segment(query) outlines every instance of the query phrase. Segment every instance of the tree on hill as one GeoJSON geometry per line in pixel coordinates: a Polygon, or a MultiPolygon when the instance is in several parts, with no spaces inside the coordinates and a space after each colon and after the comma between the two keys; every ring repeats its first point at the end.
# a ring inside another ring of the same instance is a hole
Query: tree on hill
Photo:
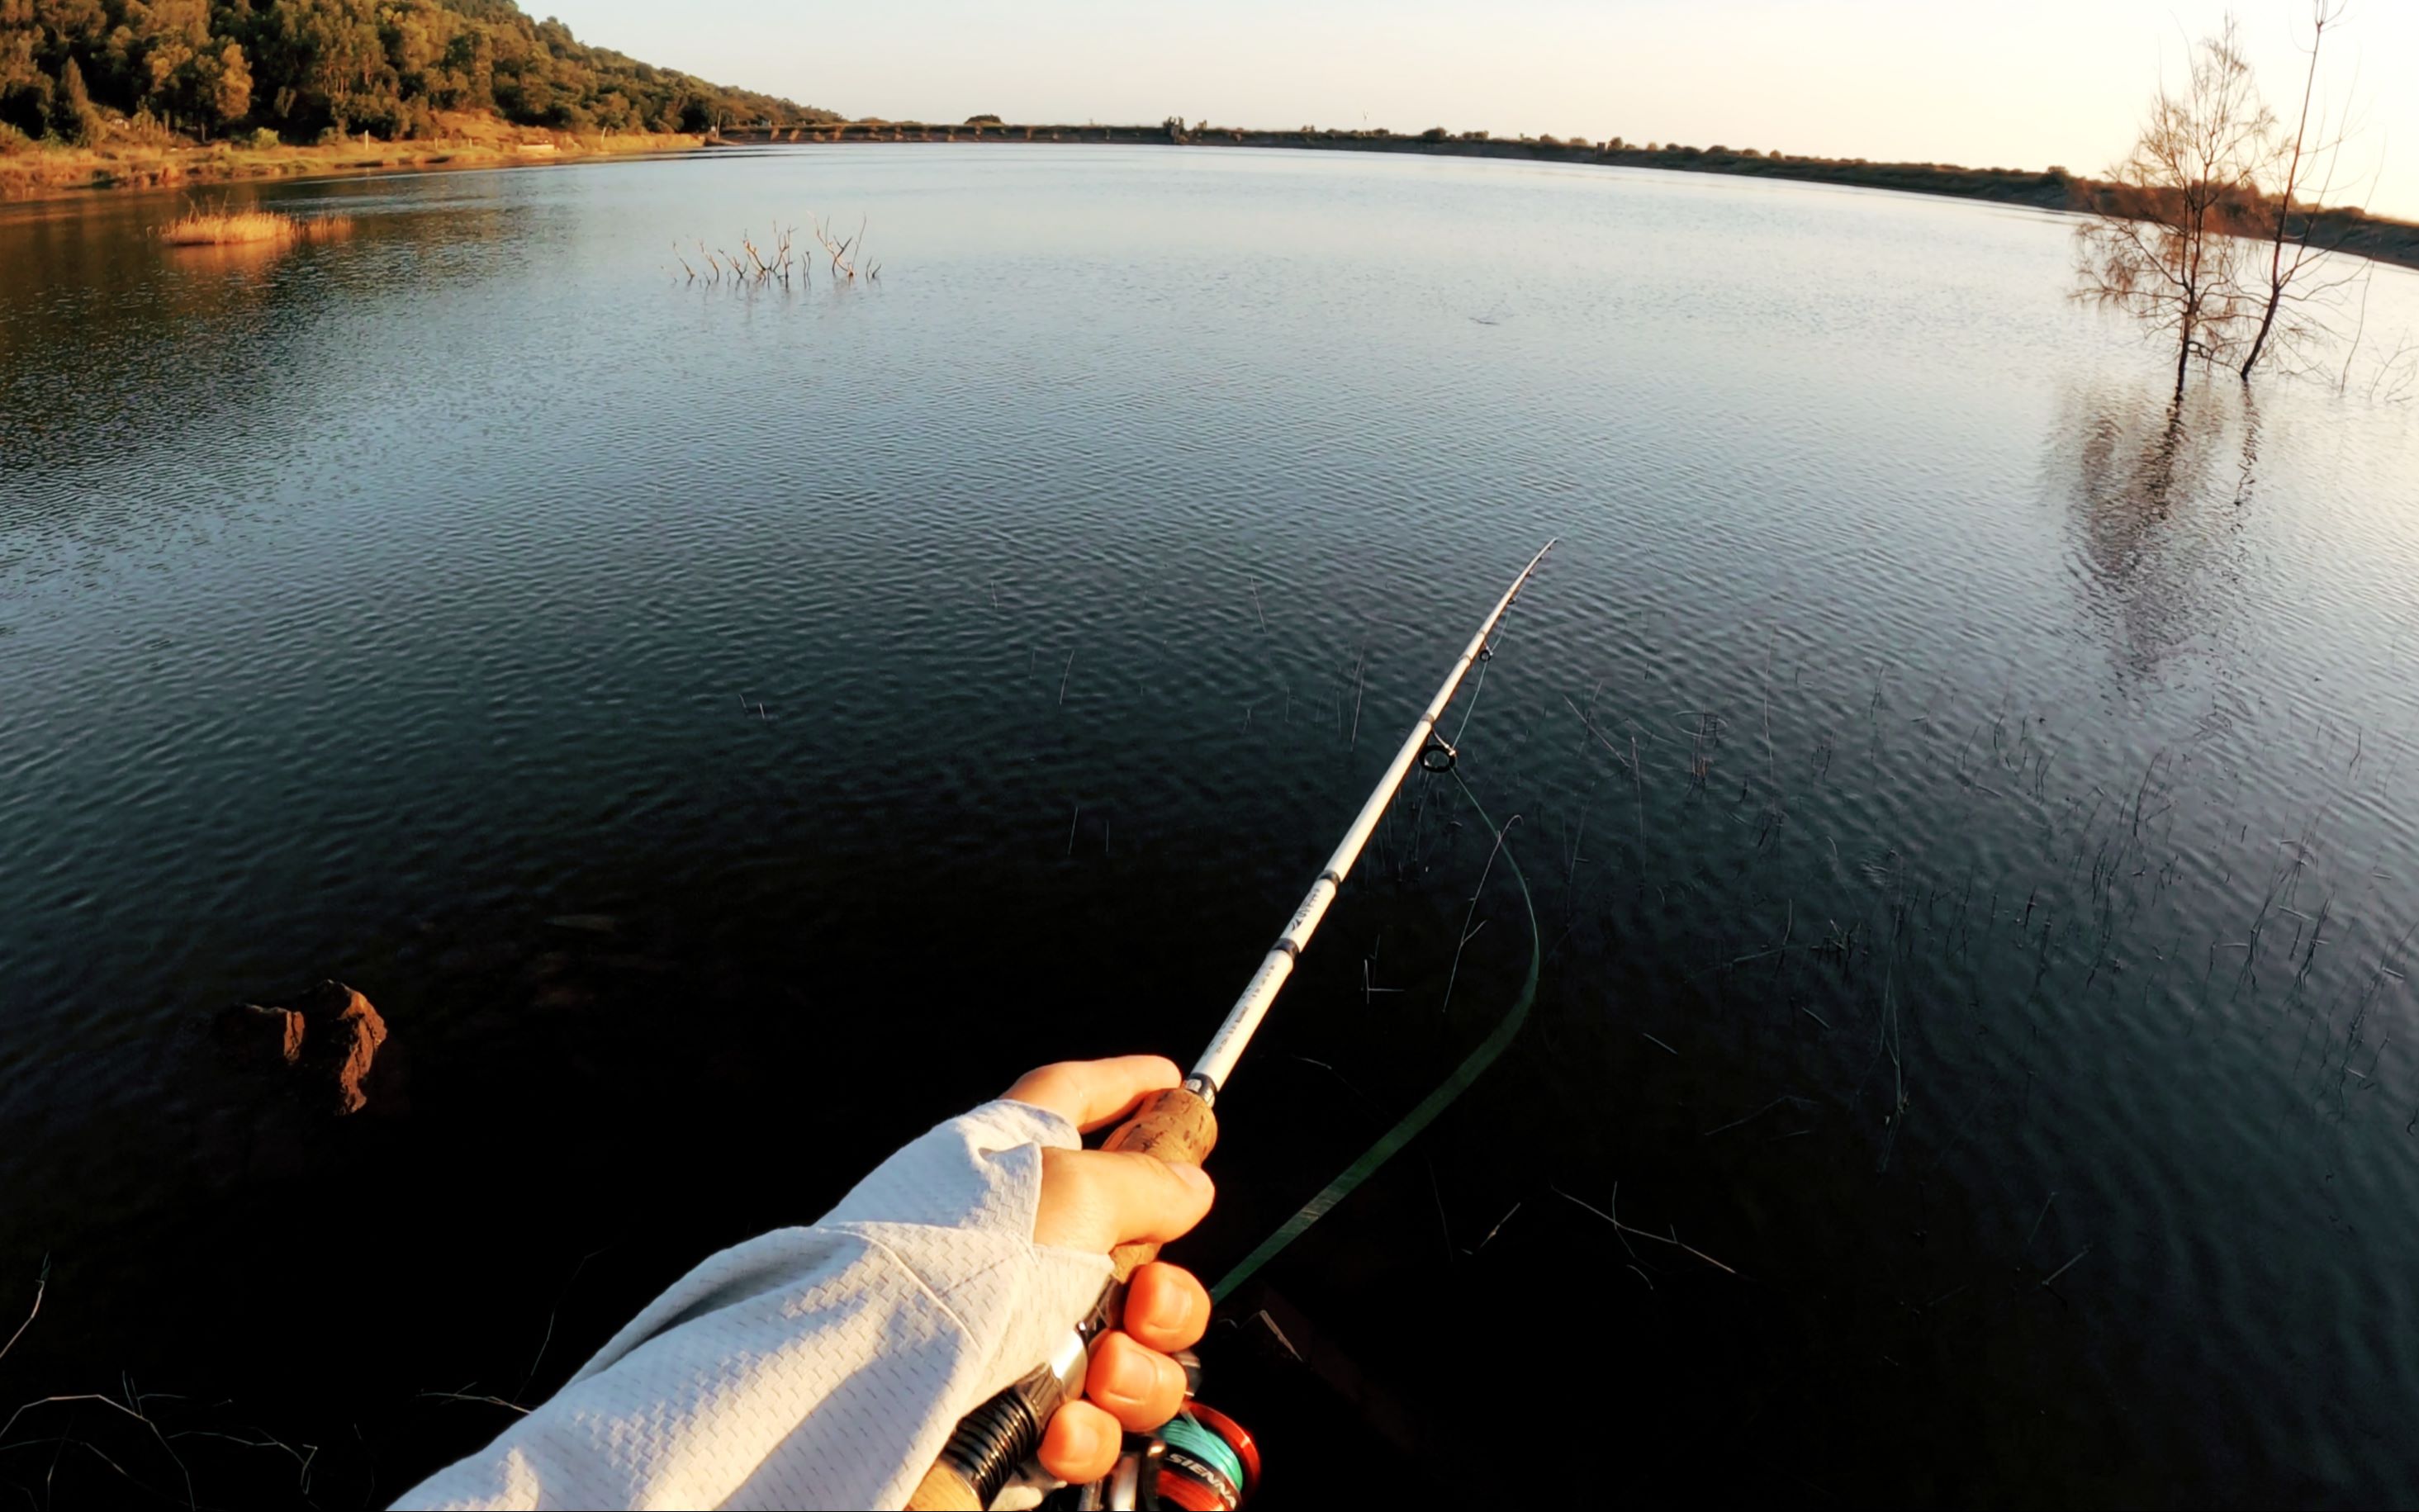
{"type": "Polygon", "coordinates": [[[224,123],[239,119],[249,111],[254,81],[240,45],[230,40],[219,53],[209,98],[209,116],[218,122],[224,123]]]}
{"type": "Polygon", "coordinates": [[[83,145],[96,139],[101,131],[101,119],[89,96],[82,70],[73,56],[65,60],[57,87],[53,91],[48,126],[54,134],[70,145],[83,145]]]}
{"type": "Polygon", "coordinates": [[[329,130],[393,137],[430,133],[439,111],[492,112],[516,124],[570,131],[701,131],[739,120],[790,126],[839,119],[833,112],[714,84],[581,43],[557,20],[535,21],[507,0],[0,0],[0,119],[27,131],[80,141],[100,131],[101,106],[200,131],[250,125],[305,139],[329,130]],[[79,107],[68,100],[73,71],[79,107]]]}

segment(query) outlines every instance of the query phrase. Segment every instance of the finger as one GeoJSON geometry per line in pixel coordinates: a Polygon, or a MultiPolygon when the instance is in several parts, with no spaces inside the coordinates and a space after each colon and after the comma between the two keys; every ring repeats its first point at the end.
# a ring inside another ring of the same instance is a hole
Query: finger
{"type": "Polygon", "coordinates": [[[1041,1151],[1042,1178],[1035,1218],[1034,1240],[1041,1243],[1103,1255],[1119,1244],[1139,1242],[1165,1243],[1191,1230],[1208,1211],[1215,1192],[1210,1178],[1197,1166],[1169,1164],[1141,1152],[1046,1149],[1041,1151]]]}
{"type": "Polygon", "coordinates": [[[1037,1455],[1044,1469],[1062,1481],[1084,1486],[1103,1478],[1115,1466],[1122,1442],[1122,1427],[1110,1413],[1090,1402],[1079,1400],[1062,1405],[1046,1427],[1037,1455]]]}
{"type": "Polygon", "coordinates": [[[1086,1398],[1105,1410],[1131,1432],[1148,1432],[1168,1422],[1182,1406],[1186,1379],[1180,1365],[1166,1355],[1144,1347],[1120,1331],[1102,1334],[1091,1348],[1086,1388],[1086,1398]]]}
{"type": "Polygon", "coordinates": [[[1163,1057],[1140,1055],[1093,1060],[1055,1063],[1025,1073],[1004,1095],[1004,1099],[1058,1113],[1086,1133],[1124,1119],[1148,1093],[1179,1086],[1183,1077],[1175,1063],[1163,1057]]]}
{"type": "Polygon", "coordinates": [[[1124,1331],[1143,1346],[1164,1352],[1192,1348],[1203,1338],[1210,1317],[1211,1302],[1202,1283],[1183,1267],[1154,1260],[1136,1269],[1129,1281],[1121,1320],[1124,1331]]]}

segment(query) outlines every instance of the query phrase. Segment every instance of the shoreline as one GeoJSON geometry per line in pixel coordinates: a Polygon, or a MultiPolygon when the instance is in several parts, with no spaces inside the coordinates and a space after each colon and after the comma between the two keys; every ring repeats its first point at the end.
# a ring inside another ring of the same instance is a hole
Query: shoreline
{"type": "Polygon", "coordinates": [[[71,199],[110,191],[217,186],[273,180],[347,177],[387,171],[502,167],[693,151],[706,145],[706,137],[692,134],[647,133],[581,136],[531,131],[510,135],[452,136],[425,140],[252,147],[232,143],[120,146],[76,149],[40,148],[0,156],[0,205],[71,199]]]}
{"type": "MultiPolygon", "coordinates": [[[[2111,187],[2057,167],[2030,170],[1802,157],[1754,149],[1563,141],[1551,137],[1498,139],[1484,132],[1398,134],[1386,131],[1276,131],[1180,126],[891,122],[868,120],[790,127],[731,128],[716,134],[650,133],[582,136],[508,127],[432,140],[250,147],[228,143],[123,146],[81,149],[39,148],[0,156],[0,204],[72,198],[97,191],[184,187],[401,171],[514,166],[756,145],[910,143],[1071,144],[1379,152],[1539,162],[1779,179],[1977,200],[2055,211],[2089,212],[2111,187]]],[[[2419,224],[2344,208],[2320,213],[2336,251],[2383,264],[2419,270],[2419,224]]]]}
{"type": "MultiPolygon", "coordinates": [[[[1183,126],[1174,121],[1149,126],[854,121],[787,128],[732,129],[706,142],[705,147],[799,143],[1063,143],[1379,152],[1530,161],[1789,180],[1984,201],[2055,211],[2088,213],[2113,198],[2115,187],[2057,166],[2037,170],[1805,157],[1755,149],[1585,142],[1549,137],[1502,139],[1479,132],[1399,134],[1387,131],[1290,131],[1183,126]]],[[[2329,208],[2318,215],[2322,239],[2343,254],[2419,270],[2419,224],[2353,210],[2329,208]]]]}

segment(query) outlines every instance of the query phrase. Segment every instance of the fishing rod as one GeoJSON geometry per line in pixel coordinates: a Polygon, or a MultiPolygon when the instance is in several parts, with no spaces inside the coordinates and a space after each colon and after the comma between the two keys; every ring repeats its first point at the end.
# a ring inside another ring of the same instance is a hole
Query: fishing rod
{"type": "MultiPolygon", "coordinates": [[[[1554,544],[1549,538],[1498,600],[1408,734],[1358,814],[1181,1086],[1148,1095],[1104,1143],[1105,1149],[1143,1152],[1171,1164],[1203,1164],[1218,1137],[1213,1105],[1413,765],[1437,773],[1450,771],[1458,754],[1437,726],[1471,669],[1490,656],[1489,638],[1554,544]]],[[[1126,1280],[1159,1253],[1154,1243],[1133,1243],[1112,1251],[1112,1278],[1086,1319],[1047,1362],[961,1419],[941,1455],[905,1504],[910,1512],[982,1512],[1038,1449],[1043,1429],[1057,1408],[1083,1391],[1089,1340],[1118,1317],[1126,1280]]],[[[1087,1506],[1166,1505],[1236,1508],[1257,1479],[1258,1456],[1249,1435],[1223,1415],[1189,1401],[1186,1410],[1140,1453],[1124,1455],[1109,1481],[1085,1489],[1087,1506]]],[[[1187,1361],[1188,1379],[1197,1376],[1197,1362],[1187,1361]]]]}

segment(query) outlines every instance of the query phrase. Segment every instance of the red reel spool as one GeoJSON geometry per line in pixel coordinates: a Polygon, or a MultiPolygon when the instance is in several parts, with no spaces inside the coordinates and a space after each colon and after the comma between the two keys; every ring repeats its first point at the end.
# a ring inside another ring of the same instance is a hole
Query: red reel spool
{"type": "Polygon", "coordinates": [[[1155,1489],[1161,1505],[1187,1512],[1234,1512],[1251,1498],[1260,1477],[1260,1456],[1253,1436],[1231,1417],[1196,1401],[1187,1402],[1186,1411],[1199,1426],[1225,1443],[1243,1468],[1242,1484],[1232,1486],[1223,1472],[1171,1445],[1160,1456],[1155,1489]]]}

